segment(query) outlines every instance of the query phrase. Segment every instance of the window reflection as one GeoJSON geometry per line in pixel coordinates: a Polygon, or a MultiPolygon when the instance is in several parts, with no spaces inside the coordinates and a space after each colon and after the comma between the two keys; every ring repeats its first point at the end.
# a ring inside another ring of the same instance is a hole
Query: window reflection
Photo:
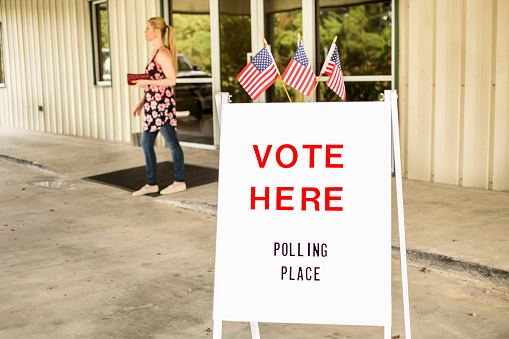
{"type": "MultiPolygon", "coordinates": [[[[334,36],[338,36],[337,44],[344,76],[391,75],[392,21],[392,5],[391,1],[378,2],[353,6],[325,6],[319,8],[319,44],[318,55],[319,65],[322,65],[324,61],[334,36]]],[[[351,82],[345,82],[347,101],[378,100],[379,90],[391,88],[390,82],[351,82]]],[[[319,101],[328,101],[329,96],[327,86],[319,86],[319,101]]]]}
{"type": "Polygon", "coordinates": [[[110,52],[109,41],[108,18],[108,13],[107,2],[96,4],[97,31],[98,33],[98,54],[99,68],[98,73],[99,77],[98,81],[111,81],[111,69],[110,52]]]}
{"type": "MultiPolygon", "coordinates": [[[[265,34],[270,45],[276,63],[281,74],[283,74],[297,48],[298,33],[301,33],[301,40],[305,39],[302,33],[302,1],[298,0],[264,0],[265,16],[265,34]]],[[[266,102],[289,102],[288,98],[280,78],[267,91],[266,102]]],[[[293,102],[300,100],[299,92],[288,86],[285,86],[293,102]]]]}
{"type": "Polygon", "coordinates": [[[214,144],[213,133],[211,55],[210,15],[208,6],[208,2],[202,1],[193,5],[189,3],[179,2],[173,2],[172,24],[177,42],[178,58],[178,64],[177,83],[175,87],[175,94],[178,122],[178,135],[180,141],[204,144],[214,144]]]}
{"type": "MultiPolygon", "coordinates": [[[[173,13],[173,26],[175,29],[175,34],[177,41],[178,52],[184,56],[191,64],[194,70],[202,71],[209,74],[211,73],[211,45],[210,22],[210,14],[180,13],[173,13]]],[[[179,61],[179,68],[181,65],[179,61]]],[[[182,65],[184,67],[187,65],[182,65]]]]}
{"type": "Polygon", "coordinates": [[[247,55],[251,50],[251,29],[250,0],[238,0],[234,2],[227,0],[222,0],[219,2],[220,20],[220,37],[221,59],[221,89],[225,92],[229,92],[232,96],[232,102],[251,102],[250,97],[239,84],[236,78],[239,72],[244,68],[247,63],[247,55]]]}

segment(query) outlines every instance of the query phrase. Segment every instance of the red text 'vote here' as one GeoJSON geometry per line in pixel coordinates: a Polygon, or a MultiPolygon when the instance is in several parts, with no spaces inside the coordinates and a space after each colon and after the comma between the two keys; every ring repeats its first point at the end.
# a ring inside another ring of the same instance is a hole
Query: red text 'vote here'
{"type": "MultiPolygon", "coordinates": [[[[265,210],[274,209],[278,211],[290,211],[294,210],[309,211],[343,211],[343,207],[340,204],[343,187],[295,187],[291,186],[277,187],[268,187],[258,188],[251,185],[250,198],[250,209],[255,210],[260,209],[265,210]]],[[[311,169],[315,169],[315,159],[321,156],[325,158],[323,163],[325,168],[336,169],[343,169],[342,156],[343,144],[329,144],[325,145],[313,144],[305,144],[299,147],[289,144],[284,144],[276,148],[275,155],[272,151],[273,145],[267,145],[263,150],[257,145],[253,145],[254,154],[259,168],[265,169],[272,152],[277,164],[281,169],[286,169],[294,167],[301,158],[305,163],[305,167],[311,169]],[[281,153],[285,154],[284,158],[281,153]]]]}
{"type": "MultiPolygon", "coordinates": [[[[341,151],[343,148],[343,144],[337,144],[325,145],[325,151],[323,145],[307,144],[302,146],[303,151],[300,156],[309,159],[308,164],[309,168],[315,168],[315,156],[319,156],[321,155],[325,156],[325,168],[343,168],[343,164],[339,162],[342,155],[341,151]]],[[[299,156],[299,152],[295,146],[290,144],[283,144],[277,148],[275,155],[276,163],[282,168],[291,168],[297,163],[299,156]],[[291,152],[291,159],[285,163],[283,162],[281,154],[284,150],[286,153],[291,152]]],[[[256,156],[256,159],[260,168],[265,168],[271,152],[273,145],[268,145],[265,149],[262,157],[259,146],[257,145],[253,145],[254,152],[256,156]]]]}

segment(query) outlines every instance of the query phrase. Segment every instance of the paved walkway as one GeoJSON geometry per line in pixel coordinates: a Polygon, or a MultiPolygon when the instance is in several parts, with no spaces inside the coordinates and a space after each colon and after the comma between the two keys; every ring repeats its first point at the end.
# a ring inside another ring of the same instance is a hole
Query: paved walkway
{"type": "MultiPolygon", "coordinates": [[[[0,338],[27,337],[56,338],[79,337],[131,338],[146,337],[198,338],[207,336],[211,321],[214,265],[215,214],[217,203],[217,183],[191,188],[184,192],[170,196],[132,198],[127,191],[81,180],[85,177],[145,165],[141,148],[121,143],[0,128],[0,159],[8,163],[0,167],[3,181],[1,234],[6,242],[0,252],[3,261],[2,270],[0,338]],[[46,191],[35,185],[55,185],[46,191]]],[[[414,334],[416,338],[506,338],[509,333],[507,324],[509,276],[509,193],[465,188],[404,180],[406,236],[410,264],[409,279],[414,334]],[[424,267],[439,273],[426,275],[424,267]]],[[[268,338],[342,338],[381,338],[380,330],[325,326],[261,324],[261,332],[268,338]]],[[[393,270],[393,334],[404,334],[403,326],[399,266],[395,258],[393,270]]],[[[186,163],[217,168],[219,152],[185,148],[186,163]]],[[[225,323],[224,338],[247,338],[249,331],[247,324],[225,323]]],[[[159,161],[170,160],[170,152],[162,146],[156,150],[159,161]]],[[[398,255],[397,219],[393,217],[394,256],[398,255]]]]}
{"type": "MultiPolygon", "coordinates": [[[[403,189],[408,259],[414,263],[456,273],[465,274],[473,278],[484,280],[509,287],[509,193],[428,183],[410,180],[403,180],[403,189]]],[[[13,129],[0,128],[0,155],[4,160],[10,156],[11,160],[22,159],[26,165],[36,163],[67,178],[76,179],[144,165],[144,160],[141,148],[122,143],[25,131],[13,129]]],[[[156,197],[168,201],[175,205],[206,212],[215,213],[217,205],[217,183],[195,187],[176,195],[156,197]]],[[[186,163],[209,167],[218,168],[219,151],[184,148],[186,163]]],[[[398,255],[397,247],[399,243],[395,194],[393,194],[393,235],[394,255],[398,255]]],[[[171,160],[171,155],[163,146],[156,149],[160,161],[171,160]]]]}

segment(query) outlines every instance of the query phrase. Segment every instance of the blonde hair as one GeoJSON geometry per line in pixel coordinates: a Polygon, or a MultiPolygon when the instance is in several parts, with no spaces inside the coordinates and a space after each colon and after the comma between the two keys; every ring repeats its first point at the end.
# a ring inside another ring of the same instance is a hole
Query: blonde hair
{"type": "Polygon", "coordinates": [[[164,45],[169,49],[171,53],[173,58],[173,63],[176,74],[178,70],[178,56],[177,51],[175,34],[172,26],[167,25],[164,19],[160,17],[154,17],[147,20],[151,25],[153,29],[160,29],[162,36],[164,45]]]}

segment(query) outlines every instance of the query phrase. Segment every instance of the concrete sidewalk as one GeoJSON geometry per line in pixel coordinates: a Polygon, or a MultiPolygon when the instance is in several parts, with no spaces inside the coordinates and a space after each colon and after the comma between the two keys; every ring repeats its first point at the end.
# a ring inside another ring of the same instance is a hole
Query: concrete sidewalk
{"type": "MultiPolygon", "coordinates": [[[[133,198],[129,191],[81,179],[90,176],[145,165],[141,148],[121,143],[0,128],[0,149],[2,185],[0,234],[3,246],[0,250],[2,261],[0,296],[0,338],[202,338],[212,333],[212,307],[217,196],[217,183],[191,188],[184,192],[169,196],[133,198]]],[[[509,309],[508,278],[509,194],[404,180],[406,235],[409,257],[410,306],[413,318],[412,329],[415,338],[507,338],[509,327],[506,320],[509,309]]],[[[259,324],[263,338],[382,338],[380,329],[354,327],[293,324],[259,324]]],[[[393,335],[404,334],[399,264],[396,257],[393,262],[393,335]]],[[[184,148],[186,163],[217,168],[219,152],[184,148]]],[[[249,324],[224,322],[223,338],[249,338],[249,324]]],[[[159,161],[171,160],[170,152],[162,147],[156,150],[159,161]]],[[[397,219],[393,217],[393,245],[398,246],[397,219]]],[[[397,212],[393,202],[393,216],[397,212]]]]}
{"type": "MultiPolygon", "coordinates": [[[[403,189],[408,260],[416,264],[463,275],[503,286],[509,287],[509,193],[436,184],[407,180],[403,180],[403,189]]],[[[76,180],[95,175],[145,165],[141,148],[122,143],[25,131],[13,129],[0,128],[0,158],[53,171],[70,180],[76,180]]],[[[217,182],[193,188],[178,194],[167,196],[160,196],[154,199],[164,200],[173,205],[215,214],[217,204],[217,182]]],[[[186,163],[208,167],[218,168],[219,152],[190,148],[184,148],[186,163]]],[[[393,194],[393,255],[398,256],[399,240],[395,194],[393,194]]],[[[163,146],[156,148],[158,161],[171,160],[171,154],[163,146]]]]}

